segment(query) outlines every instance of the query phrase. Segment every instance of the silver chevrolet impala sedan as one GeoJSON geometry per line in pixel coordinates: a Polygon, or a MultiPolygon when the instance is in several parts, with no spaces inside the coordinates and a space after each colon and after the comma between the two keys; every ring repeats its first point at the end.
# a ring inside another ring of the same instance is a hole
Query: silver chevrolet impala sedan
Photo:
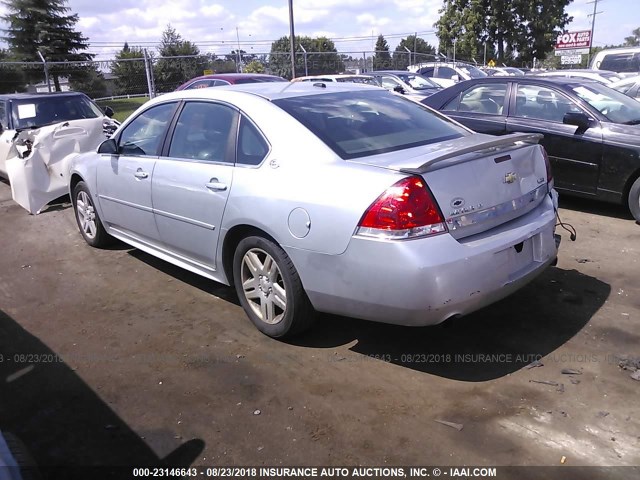
{"type": "Polygon", "coordinates": [[[465,315],[503,298],[525,285],[556,260],[559,237],[555,235],[557,199],[546,155],[535,134],[514,134],[497,138],[475,133],[425,107],[373,86],[319,83],[259,84],[180,91],[154,98],[135,112],[97,152],[77,156],[71,167],[70,192],[79,229],[88,245],[104,247],[113,237],[171,263],[223,284],[234,285],[245,312],[259,330],[272,337],[283,337],[303,331],[320,311],[382,322],[418,326],[437,324],[453,316],[465,315]]]}

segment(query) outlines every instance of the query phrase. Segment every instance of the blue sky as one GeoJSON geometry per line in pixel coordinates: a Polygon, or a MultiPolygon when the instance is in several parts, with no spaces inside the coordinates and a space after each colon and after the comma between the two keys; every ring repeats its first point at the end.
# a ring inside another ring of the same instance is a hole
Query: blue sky
{"type": "MultiPolygon", "coordinates": [[[[140,45],[155,48],[166,25],[170,23],[185,39],[195,42],[203,52],[225,53],[237,47],[239,41],[242,49],[256,53],[269,52],[271,41],[288,34],[288,0],[240,0],[232,1],[198,0],[112,0],[103,2],[94,0],[70,0],[67,5],[81,18],[78,27],[91,41],[90,52],[98,54],[98,59],[112,58],[126,40],[131,45],[140,45]]],[[[438,45],[433,26],[444,0],[294,0],[296,34],[315,36],[324,35],[334,39],[338,50],[345,52],[359,52],[372,49],[376,36],[382,32],[393,49],[402,37],[415,32],[433,45],[438,45]]],[[[594,45],[619,44],[635,28],[640,27],[640,0],[601,0],[597,10],[604,12],[596,16],[594,45]]],[[[575,19],[569,27],[569,31],[590,29],[591,19],[587,15],[593,11],[593,5],[586,0],[574,0],[567,10],[575,19]]],[[[5,9],[0,4],[0,15],[5,9]]]]}

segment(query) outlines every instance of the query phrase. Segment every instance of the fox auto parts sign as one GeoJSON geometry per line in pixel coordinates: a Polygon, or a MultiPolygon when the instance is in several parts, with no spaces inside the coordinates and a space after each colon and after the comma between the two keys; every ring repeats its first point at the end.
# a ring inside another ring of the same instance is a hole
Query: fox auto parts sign
{"type": "Polygon", "coordinates": [[[590,29],[585,31],[569,32],[561,34],[557,37],[557,39],[555,48],[558,50],[567,49],[574,49],[589,48],[591,43],[591,33],[590,29]]]}

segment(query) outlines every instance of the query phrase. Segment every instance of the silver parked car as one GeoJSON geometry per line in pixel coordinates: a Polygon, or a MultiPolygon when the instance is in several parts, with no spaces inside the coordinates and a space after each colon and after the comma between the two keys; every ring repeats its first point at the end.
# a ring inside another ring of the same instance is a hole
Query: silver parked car
{"type": "Polygon", "coordinates": [[[94,153],[80,155],[73,164],[70,191],[79,228],[87,243],[98,248],[114,237],[171,263],[224,284],[235,285],[242,306],[257,328],[271,337],[281,337],[305,330],[317,311],[404,325],[429,325],[475,311],[521,288],[556,260],[555,211],[557,201],[545,153],[535,134],[516,134],[498,138],[474,133],[428,108],[376,87],[347,84],[302,83],[245,85],[173,92],[152,100],[140,108],[94,153]]]}

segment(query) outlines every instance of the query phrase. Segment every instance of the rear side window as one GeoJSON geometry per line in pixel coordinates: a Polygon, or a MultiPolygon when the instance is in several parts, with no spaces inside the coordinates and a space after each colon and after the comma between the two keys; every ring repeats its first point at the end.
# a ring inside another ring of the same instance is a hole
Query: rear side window
{"type": "Polygon", "coordinates": [[[186,90],[191,89],[196,89],[205,88],[209,87],[216,86],[216,82],[217,81],[209,79],[211,80],[200,80],[195,82],[191,84],[185,88],[186,90]]]}
{"type": "Polygon", "coordinates": [[[507,84],[500,83],[498,84],[482,84],[474,86],[463,93],[458,107],[458,111],[464,111],[487,114],[498,115],[502,115],[505,96],[507,88],[507,84]]]}
{"type": "Polygon", "coordinates": [[[222,163],[231,163],[232,159],[228,158],[228,154],[232,131],[235,140],[235,110],[225,105],[206,102],[187,102],[179,116],[171,140],[168,157],[222,163]]]}
{"type": "Polygon", "coordinates": [[[269,152],[269,146],[261,134],[257,129],[247,118],[243,116],[240,121],[240,125],[238,141],[237,156],[237,163],[247,165],[259,165],[269,152]]]}
{"type": "Polygon", "coordinates": [[[302,123],[343,159],[349,159],[405,149],[460,137],[467,134],[465,130],[417,103],[389,93],[385,91],[363,90],[285,98],[273,102],[302,123]]]}

